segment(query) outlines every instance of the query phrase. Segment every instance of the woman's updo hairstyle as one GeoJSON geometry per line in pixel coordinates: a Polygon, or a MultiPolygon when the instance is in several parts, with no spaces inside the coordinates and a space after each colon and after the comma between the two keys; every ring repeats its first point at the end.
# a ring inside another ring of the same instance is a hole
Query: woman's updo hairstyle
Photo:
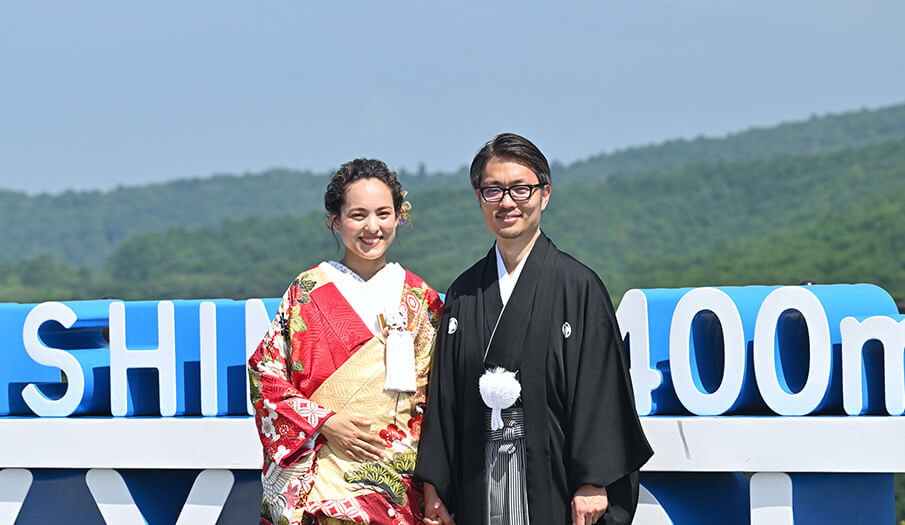
{"type": "Polygon", "coordinates": [[[391,191],[395,214],[399,217],[404,210],[404,193],[395,172],[390,171],[385,162],[375,159],[359,158],[342,165],[331,178],[324,195],[324,204],[329,217],[338,217],[345,202],[347,188],[352,183],[360,179],[375,178],[385,183],[391,191]]]}

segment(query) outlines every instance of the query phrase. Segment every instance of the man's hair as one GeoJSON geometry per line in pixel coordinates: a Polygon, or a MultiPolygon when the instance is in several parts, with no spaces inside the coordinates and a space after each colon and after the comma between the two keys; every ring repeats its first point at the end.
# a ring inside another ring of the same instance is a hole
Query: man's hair
{"type": "Polygon", "coordinates": [[[478,189],[481,184],[481,178],[488,162],[493,159],[519,163],[532,170],[541,184],[551,184],[551,175],[548,161],[541,151],[529,140],[519,135],[511,133],[501,133],[486,143],[476,154],[470,168],[470,180],[474,189],[478,189]]]}

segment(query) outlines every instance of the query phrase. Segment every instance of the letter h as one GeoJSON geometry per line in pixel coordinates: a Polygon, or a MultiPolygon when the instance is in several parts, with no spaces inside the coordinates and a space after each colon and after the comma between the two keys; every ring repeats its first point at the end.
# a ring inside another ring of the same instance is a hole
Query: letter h
{"type": "MultiPolygon", "coordinates": [[[[129,410],[129,393],[127,373],[129,369],[156,369],[158,373],[159,401],[159,410],[161,416],[174,416],[177,405],[174,304],[170,301],[159,301],[157,307],[158,347],[154,348],[137,349],[131,350],[126,347],[126,329],[125,306],[123,302],[112,302],[109,307],[111,413],[115,416],[126,416],[129,410]]],[[[138,395],[147,395],[149,392],[138,392],[138,395]]]]}

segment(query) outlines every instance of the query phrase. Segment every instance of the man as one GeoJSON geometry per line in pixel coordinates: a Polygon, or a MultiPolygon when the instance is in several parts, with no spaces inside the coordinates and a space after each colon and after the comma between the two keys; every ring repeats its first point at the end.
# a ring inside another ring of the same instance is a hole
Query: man
{"type": "Polygon", "coordinates": [[[486,224],[497,240],[485,258],[460,275],[448,290],[435,353],[416,474],[425,486],[426,524],[490,525],[607,524],[631,523],[638,497],[638,470],[652,454],[637,417],[619,332],[607,290],[594,272],[556,248],[540,229],[540,220],[551,194],[549,163],[534,144],[516,134],[500,134],[484,146],[473,159],[470,175],[486,224]],[[521,394],[517,402],[498,405],[506,395],[494,396],[511,387],[521,394]],[[501,409],[502,424],[495,423],[491,407],[501,409]],[[501,387],[488,387],[502,377],[506,378],[501,387]]]}

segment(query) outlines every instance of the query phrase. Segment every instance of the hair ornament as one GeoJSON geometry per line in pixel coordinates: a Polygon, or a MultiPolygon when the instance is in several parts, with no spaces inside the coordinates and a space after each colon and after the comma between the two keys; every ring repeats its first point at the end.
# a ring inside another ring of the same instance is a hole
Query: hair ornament
{"type": "MultiPolygon", "coordinates": [[[[398,221],[398,225],[403,225],[411,222],[411,218],[410,211],[412,208],[411,202],[404,200],[400,206],[398,221]]],[[[403,199],[407,195],[408,191],[403,191],[402,193],[403,199]]]]}

